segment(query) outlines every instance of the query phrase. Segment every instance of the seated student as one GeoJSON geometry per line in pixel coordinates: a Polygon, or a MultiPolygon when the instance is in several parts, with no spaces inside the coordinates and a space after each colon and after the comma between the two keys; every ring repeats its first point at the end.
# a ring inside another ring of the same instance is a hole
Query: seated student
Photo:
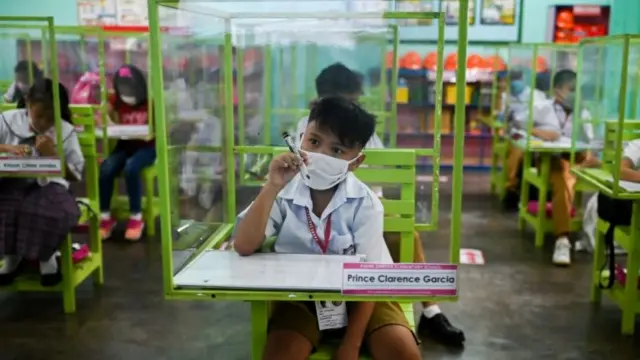
{"type": "Polygon", "coordinates": [[[637,140],[630,141],[624,149],[622,161],[620,165],[621,166],[620,179],[625,181],[638,182],[640,183],[640,139],[635,139],[637,140]]]}
{"type": "MultiPolygon", "coordinates": [[[[100,230],[102,239],[110,238],[117,221],[111,217],[110,209],[115,179],[120,173],[124,175],[129,201],[130,218],[126,225],[125,238],[131,241],[136,241],[140,239],[145,225],[142,218],[142,186],[140,177],[143,170],[154,164],[156,157],[155,141],[151,140],[133,139],[126,140],[120,139],[112,151],[102,164],[100,168],[99,184],[101,217],[100,230]]],[[[113,81],[115,93],[109,97],[109,117],[118,124],[145,125],[149,122],[147,82],[141,70],[131,65],[123,65],[116,73],[113,81]]]]}
{"type": "MultiPolygon", "coordinates": [[[[60,105],[62,120],[62,135],[66,169],[66,177],[14,178],[4,178],[0,176],[0,257],[4,257],[0,267],[0,286],[10,285],[20,272],[23,261],[39,261],[42,286],[52,286],[60,282],[61,276],[55,256],[63,240],[79,220],[80,212],[75,199],[69,190],[69,181],[80,181],[84,165],[84,158],[73,126],[67,122],[71,117],[68,94],[63,85],[58,84],[60,105]]],[[[0,153],[10,154],[14,156],[58,156],[56,145],[57,138],[54,125],[53,82],[49,79],[39,79],[25,94],[28,100],[26,109],[19,109],[0,113],[0,153]]]]}
{"type": "MultiPolygon", "coordinates": [[[[515,131],[523,131],[527,129],[527,123],[529,119],[529,103],[531,95],[531,91],[533,91],[533,101],[534,105],[547,100],[547,96],[541,91],[537,89],[531,89],[525,81],[524,74],[520,71],[510,71],[510,93],[506,102],[505,118],[507,122],[508,135],[515,131]]],[[[511,210],[517,208],[520,197],[520,189],[521,183],[520,174],[521,166],[524,154],[522,150],[508,142],[507,158],[505,166],[505,170],[507,173],[507,180],[505,184],[505,196],[503,200],[503,204],[505,208],[511,210]]]]}
{"type": "Polygon", "coordinates": [[[30,88],[31,84],[37,81],[42,80],[43,76],[42,72],[34,62],[24,60],[20,60],[16,65],[14,69],[15,81],[10,86],[3,96],[4,103],[24,103],[24,96],[30,88]],[[29,70],[31,67],[31,72],[32,78],[30,78],[29,70]]]}
{"type": "MultiPolygon", "coordinates": [[[[338,95],[353,101],[357,100],[362,93],[362,82],[354,72],[342,64],[336,63],[322,70],[316,79],[316,90],[319,98],[338,95]]],[[[429,302],[423,302],[423,309],[418,326],[418,333],[423,334],[429,334],[436,340],[444,344],[452,346],[461,346],[465,339],[464,333],[450,323],[448,319],[441,311],[437,304],[429,302]]],[[[396,261],[399,257],[399,238],[397,233],[385,233],[385,240],[390,251],[396,261]]],[[[425,259],[419,232],[414,233],[414,263],[424,263],[425,259]]],[[[300,143],[308,126],[309,118],[305,116],[298,124],[295,138],[300,143]]],[[[374,148],[381,149],[385,147],[375,132],[366,143],[365,148],[374,148]]],[[[383,197],[382,188],[378,187],[371,188],[378,197],[383,197]]]]}
{"type": "MultiPolygon", "coordinates": [[[[374,133],[375,118],[356,104],[341,97],[327,97],[319,100],[313,106],[301,145],[309,177],[304,179],[298,173],[302,162],[293,154],[287,153],[274,158],[269,167],[268,180],[251,206],[239,215],[234,239],[234,248],[240,255],[247,256],[259,250],[266,238],[276,236],[275,251],[282,253],[330,255],[365,255],[368,262],[393,263],[383,237],[383,207],[377,196],[351,173],[366,159],[361,150],[374,133]],[[328,239],[323,239],[325,227],[329,229],[328,239]]],[[[392,302],[350,302],[347,306],[348,321],[337,328],[320,330],[314,302],[283,302],[275,302],[270,321],[264,360],[306,360],[324,337],[337,336],[343,338],[334,359],[357,359],[362,346],[366,344],[374,359],[417,360],[421,358],[416,339],[398,303],[392,302]]]]}
{"type": "MultiPolygon", "coordinates": [[[[550,178],[552,197],[552,218],[554,226],[554,231],[557,237],[552,260],[554,264],[566,266],[571,264],[571,244],[569,240],[571,218],[574,196],[574,186],[576,182],[575,176],[570,171],[571,164],[569,153],[552,158],[550,178]]],[[[563,136],[572,137],[573,126],[572,121],[574,109],[576,82],[577,77],[574,71],[565,69],[557,72],[552,80],[553,92],[553,100],[535,107],[533,117],[535,129],[534,136],[547,141],[554,141],[563,136]]],[[[598,161],[586,153],[577,153],[575,159],[577,165],[586,166],[597,166],[598,161]]],[[[589,129],[586,125],[579,133],[579,138],[588,139],[592,137],[589,129]]],[[[580,118],[588,118],[589,114],[584,110],[580,118]]]]}

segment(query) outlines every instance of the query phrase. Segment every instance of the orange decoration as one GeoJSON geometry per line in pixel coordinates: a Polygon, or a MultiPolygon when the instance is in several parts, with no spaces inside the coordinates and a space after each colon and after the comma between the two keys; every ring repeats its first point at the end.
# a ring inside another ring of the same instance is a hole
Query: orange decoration
{"type": "Polygon", "coordinates": [[[505,71],[506,69],[506,65],[504,61],[500,56],[496,55],[490,55],[492,56],[488,56],[485,60],[485,69],[493,71],[505,71]]]}
{"type": "Polygon", "coordinates": [[[466,65],[467,69],[478,69],[483,67],[484,63],[484,59],[480,56],[476,54],[472,54],[468,56],[466,65]]]}
{"type": "Polygon", "coordinates": [[[544,57],[540,56],[536,59],[536,72],[544,72],[548,70],[548,65],[547,61],[544,57]]]}
{"type": "Polygon", "coordinates": [[[457,69],[457,64],[458,58],[457,53],[450,53],[445,59],[444,70],[452,71],[457,69]]]}
{"type": "Polygon", "coordinates": [[[556,27],[560,29],[569,29],[573,28],[574,24],[574,16],[572,12],[572,11],[567,10],[563,10],[559,12],[558,13],[556,17],[556,27]]]}
{"type": "Polygon", "coordinates": [[[437,59],[438,55],[437,52],[432,52],[426,55],[423,63],[423,67],[428,70],[436,70],[437,68],[437,59]]]}
{"type": "Polygon", "coordinates": [[[417,52],[413,51],[410,51],[405,54],[402,59],[402,68],[410,69],[413,70],[417,70],[422,68],[422,60],[420,56],[417,52]]]}

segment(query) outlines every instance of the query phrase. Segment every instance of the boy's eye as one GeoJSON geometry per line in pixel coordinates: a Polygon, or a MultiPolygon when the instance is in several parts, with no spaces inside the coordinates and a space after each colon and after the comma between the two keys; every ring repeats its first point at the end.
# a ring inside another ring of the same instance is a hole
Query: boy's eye
{"type": "Polygon", "coordinates": [[[339,148],[335,147],[333,149],[332,147],[332,152],[336,155],[341,155],[343,152],[343,150],[339,148]]]}
{"type": "Polygon", "coordinates": [[[315,139],[311,138],[308,140],[310,144],[315,145],[317,145],[319,142],[315,139]]]}

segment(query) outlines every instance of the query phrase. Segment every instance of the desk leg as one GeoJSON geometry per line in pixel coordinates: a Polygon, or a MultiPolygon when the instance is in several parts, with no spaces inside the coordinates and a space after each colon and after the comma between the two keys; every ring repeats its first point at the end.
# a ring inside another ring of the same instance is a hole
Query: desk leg
{"type": "MultiPolygon", "coordinates": [[[[518,222],[520,231],[524,231],[526,224],[525,216],[527,212],[528,208],[528,201],[530,194],[529,190],[528,175],[528,170],[531,166],[532,162],[532,153],[525,149],[522,164],[521,189],[520,194],[519,209],[518,222]]],[[[506,171],[503,171],[505,177],[506,179],[506,171]]]]}
{"type": "Polygon", "coordinates": [[[598,229],[598,223],[602,220],[598,219],[596,224],[595,239],[595,245],[592,263],[592,272],[591,295],[591,302],[598,304],[601,302],[602,293],[602,289],[600,288],[601,278],[602,278],[601,269],[602,264],[604,264],[606,255],[605,252],[604,233],[598,229]]]}
{"type": "Polygon", "coordinates": [[[543,246],[546,228],[545,227],[547,220],[546,208],[550,174],[551,160],[552,154],[548,153],[543,153],[539,156],[541,161],[538,175],[538,179],[540,183],[540,187],[538,189],[538,211],[536,220],[535,239],[535,247],[539,248],[543,246]]]}
{"type": "Polygon", "coordinates": [[[631,240],[629,244],[627,259],[627,273],[622,304],[622,334],[630,335],[634,333],[636,313],[636,307],[638,291],[637,285],[638,283],[638,271],[640,268],[640,249],[637,245],[638,239],[640,235],[640,201],[634,201],[632,213],[631,232],[631,240]]]}
{"type": "Polygon", "coordinates": [[[267,337],[267,331],[269,315],[269,301],[251,301],[252,339],[252,360],[262,360],[263,356],[263,352],[266,345],[267,337]]]}

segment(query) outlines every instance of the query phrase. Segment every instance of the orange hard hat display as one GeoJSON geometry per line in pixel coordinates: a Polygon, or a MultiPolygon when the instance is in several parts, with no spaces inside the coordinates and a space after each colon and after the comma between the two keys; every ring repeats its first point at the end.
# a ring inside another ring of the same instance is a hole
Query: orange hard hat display
{"type": "Polygon", "coordinates": [[[406,53],[403,57],[402,62],[402,67],[408,69],[417,70],[422,68],[422,60],[420,56],[417,52],[413,51],[411,51],[406,53]]]}
{"type": "Polygon", "coordinates": [[[445,59],[444,70],[456,70],[457,68],[457,64],[458,58],[457,53],[450,53],[445,59]]]}
{"type": "Polygon", "coordinates": [[[500,56],[496,55],[490,55],[492,56],[488,56],[485,60],[485,67],[487,70],[498,71],[502,71],[506,70],[506,65],[504,61],[500,56]]]}
{"type": "Polygon", "coordinates": [[[569,29],[573,27],[574,25],[574,16],[572,12],[572,11],[567,10],[563,10],[559,12],[558,13],[556,17],[556,27],[560,28],[561,29],[569,29]]]}
{"type": "Polygon", "coordinates": [[[436,70],[437,68],[437,62],[438,56],[437,52],[431,52],[425,56],[423,64],[423,67],[428,70],[436,70]]]}
{"type": "Polygon", "coordinates": [[[480,56],[476,54],[472,54],[468,56],[466,66],[469,69],[478,69],[483,67],[484,63],[484,59],[480,56]]]}
{"type": "Polygon", "coordinates": [[[538,57],[536,60],[536,72],[543,72],[548,70],[548,64],[547,60],[543,57],[542,56],[538,56],[538,57]]]}

